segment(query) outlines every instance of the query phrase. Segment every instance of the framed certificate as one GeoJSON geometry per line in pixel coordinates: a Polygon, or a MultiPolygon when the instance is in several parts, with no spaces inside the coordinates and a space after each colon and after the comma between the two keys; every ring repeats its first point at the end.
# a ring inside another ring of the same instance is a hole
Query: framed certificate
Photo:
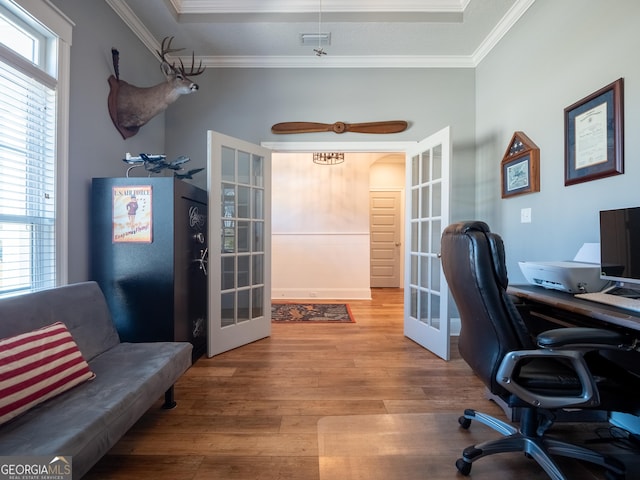
{"type": "Polygon", "coordinates": [[[623,144],[623,79],[621,78],[568,107],[564,109],[565,123],[565,186],[624,173],[623,144]]]}

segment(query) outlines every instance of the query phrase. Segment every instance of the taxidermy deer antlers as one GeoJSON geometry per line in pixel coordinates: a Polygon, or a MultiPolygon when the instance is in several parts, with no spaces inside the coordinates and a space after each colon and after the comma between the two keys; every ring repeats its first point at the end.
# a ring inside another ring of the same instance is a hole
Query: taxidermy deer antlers
{"type": "Polygon", "coordinates": [[[111,75],[108,80],[110,87],[108,102],[109,113],[114,124],[124,139],[128,138],[136,134],[140,128],[155,116],[163,111],[181,96],[198,90],[198,85],[188,78],[202,74],[205,70],[201,61],[198,67],[194,68],[194,56],[192,52],[192,64],[190,70],[186,71],[182,61],[180,59],[180,66],[176,67],[175,62],[170,64],[165,58],[167,54],[179,51],[184,49],[171,49],[171,43],[174,37],[165,37],[162,42],[160,51],[156,51],[161,61],[160,67],[167,81],[151,87],[140,88],[119,79],[119,51],[112,48],[112,57],[115,75],[111,75]]]}

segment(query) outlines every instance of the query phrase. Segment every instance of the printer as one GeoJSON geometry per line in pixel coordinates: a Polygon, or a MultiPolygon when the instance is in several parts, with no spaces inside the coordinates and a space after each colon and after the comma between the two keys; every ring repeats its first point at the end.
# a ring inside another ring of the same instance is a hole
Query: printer
{"type": "Polygon", "coordinates": [[[602,290],[609,282],[600,278],[601,271],[600,266],[599,244],[584,244],[576,255],[573,261],[551,261],[547,262],[529,261],[518,262],[521,270],[527,281],[531,284],[575,294],[576,293],[597,292],[602,290]]]}

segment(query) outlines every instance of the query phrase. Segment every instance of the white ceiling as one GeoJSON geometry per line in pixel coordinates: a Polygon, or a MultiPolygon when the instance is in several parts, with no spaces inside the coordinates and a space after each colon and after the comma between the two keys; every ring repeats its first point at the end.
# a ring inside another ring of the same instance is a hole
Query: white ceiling
{"type": "Polygon", "coordinates": [[[179,57],[190,60],[191,51],[207,67],[284,67],[299,68],[352,67],[474,67],[506,33],[535,0],[162,0],[105,0],[150,50],[155,51],[164,37],[174,36],[173,46],[186,48],[179,57]],[[326,55],[315,55],[316,39],[310,45],[301,45],[300,34],[313,34],[330,33],[331,43],[322,47],[326,55]]]}

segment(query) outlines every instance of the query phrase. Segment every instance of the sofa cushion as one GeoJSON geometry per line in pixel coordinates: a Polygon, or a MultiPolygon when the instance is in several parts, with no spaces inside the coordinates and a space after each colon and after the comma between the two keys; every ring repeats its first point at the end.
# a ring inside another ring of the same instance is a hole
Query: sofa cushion
{"type": "Polygon", "coordinates": [[[51,325],[29,332],[0,340],[0,424],[4,423],[40,403],[70,389],[94,376],[65,325],[61,321],[51,325]]]}
{"type": "Polygon", "coordinates": [[[13,336],[52,324],[58,321],[64,322],[74,339],[87,362],[121,342],[103,294],[96,282],[82,282],[2,299],[0,306],[0,338],[13,336]]]}

